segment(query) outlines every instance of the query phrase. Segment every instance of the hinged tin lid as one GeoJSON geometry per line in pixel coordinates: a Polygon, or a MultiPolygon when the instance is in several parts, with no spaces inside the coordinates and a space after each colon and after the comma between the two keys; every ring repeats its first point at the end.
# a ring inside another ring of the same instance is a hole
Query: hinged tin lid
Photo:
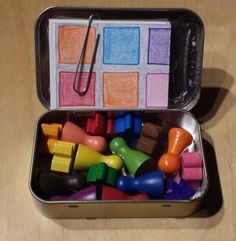
{"type": "Polygon", "coordinates": [[[129,21],[133,20],[168,21],[171,25],[171,37],[170,60],[169,89],[169,94],[168,109],[181,109],[190,110],[197,102],[200,95],[204,37],[204,27],[202,22],[198,15],[189,10],[183,9],[115,9],[64,7],[53,7],[44,11],[39,17],[36,23],[35,30],[36,63],[37,85],[37,93],[41,102],[46,108],[50,109],[50,78],[49,37],[48,33],[49,19],[83,19],[88,20],[89,16],[94,13],[99,15],[102,20],[125,20],[129,21]]]}

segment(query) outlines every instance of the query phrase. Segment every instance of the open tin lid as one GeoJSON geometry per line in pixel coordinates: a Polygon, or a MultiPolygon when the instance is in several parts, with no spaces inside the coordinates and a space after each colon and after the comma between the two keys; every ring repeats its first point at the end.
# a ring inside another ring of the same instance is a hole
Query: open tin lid
{"type": "Polygon", "coordinates": [[[83,19],[88,20],[91,14],[98,14],[102,20],[135,20],[166,21],[170,22],[171,26],[170,64],[169,79],[169,92],[168,109],[180,109],[189,110],[194,107],[198,100],[200,95],[203,53],[204,35],[204,26],[199,16],[190,10],[184,9],[130,9],[90,8],[67,7],[53,7],[44,11],[39,17],[36,23],[35,31],[36,64],[37,84],[37,94],[42,104],[48,109],[50,109],[50,77],[49,36],[48,31],[49,23],[49,19],[83,19]]]}

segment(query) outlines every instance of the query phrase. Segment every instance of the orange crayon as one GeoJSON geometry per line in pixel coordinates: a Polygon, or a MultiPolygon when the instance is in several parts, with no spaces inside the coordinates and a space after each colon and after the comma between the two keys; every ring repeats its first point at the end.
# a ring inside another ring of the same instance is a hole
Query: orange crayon
{"type": "Polygon", "coordinates": [[[180,162],[179,157],[182,152],[192,143],[192,136],[189,132],[182,128],[173,128],[169,130],[168,139],[168,149],[167,153],[163,154],[159,160],[158,163],[158,168],[162,171],[166,173],[168,175],[172,175],[176,174],[180,167],[180,162]]]}

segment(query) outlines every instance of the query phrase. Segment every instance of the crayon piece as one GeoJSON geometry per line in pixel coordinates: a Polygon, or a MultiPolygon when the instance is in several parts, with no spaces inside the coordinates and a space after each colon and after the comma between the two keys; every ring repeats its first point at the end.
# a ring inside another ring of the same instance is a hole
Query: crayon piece
{"type": "Polygon", "coordinates": [[[146,122],[142,128],[142,135],[144,135],[154,139],[158,139],[160,135],[161,129],[161,127],[157,125],[150,122],[147,122],[147,124],[146,122]]]}
{"type": "Polygon", "coordinates": [[[113,168],[109,168],[108,171],[106,179],[106,182],[104,182],[108,185],[112,186],[116,186],[117,179],[119,172],[119,171],[113,168]]]}
{"type": "Polygon", "coordinates": [[[87,176],[87,182],[92,183],[94,183],[98,181],[104,183],[108,185],[115,186],[116,184],[117,177],[119,172],[118,170],[107,166],[106,163],[101,163],[98,165],[94,165],[90,167],[89,168],[87,176]]]}
{"type": "Polygon", "coordinates": [[[190,187],[197,188],[201,186],[201,184],[203,177],[203,172],[202,168],[203,162],[200,153],[196,152],[183,152],[180,158],[182,166],[182,178],[186,180],[190,187]]]}
{"type": "Polygon", "coordinates": [[[110,143],[110,150],[111,150],[113,154],[119,155],[124,161],[124,163],[128,170],[130,174],[130,175],[135,176],[141,175],[143,173],[155,169],[154,164],[151,158],[151,157],[144,153],[136,150],[131,149],[126,143],[124,139],[121,137],[115,137],[110,143]]]}
{"type": "Polygon", "coordinates": [[[105,180],[106,178],[108,168],[106,164],[105,163],[101,163],[98,165],[93,165],[89,167],[87,175],[87,182],[91,182],[89,183],[96,182],[98,180],[105,180]]]}
{"type": "Polygon", "coordinates": [[[192,143],[192,135],[186,130],[182,128],[171,128],[168,135],[168,153],[171,153],[179,157],[182,152],[192,143]]]}
{"type": "Polygon", "coordinates": [[[142,129],[141,137],[139,139],[136,147],[137,149],[138,150],[142,151],[150,155],[152,155],[155,151],[157,148],[159,141],[161,129],[158,125],[148,122],[149,123],[145,123],[142,129]]]}
{"type": "Polygon", "coordinates": [[[96,186],[91,186],[86,188],[85,188],[73,194],[67,196],[57,195],[51,197],[50,200],[53,201],[92,201],[97,200],[96,186]]]}
{"type": "Polygon", "coordinates": [[[162,155],[158,162],[158,168],[162,171],[166,173],[168,175],[173,175],[177,173],[180,167],[180,162],[179,157],[182,152],[192,143],[192,137],[190,133],[184,129],[182,128],[171,128],[168,134],[168,152],[162,155]]]}
{"type": "Polygon", "coordinates": [[[194,191],[187,183],[184,179],[181,179],[179,183],[177,183],[171,179],[169,178],[167,178],[166,183],[166,187],[167,191],[165,195],[165,199],[168,200],[187,200],[192,197],[195,193],[195,189],[194,191]]]}
{"type": "Polygon", "coordinates": [[[61,141],[57,141],[54,145],[54,149],[53,151],[54,155],[51,164],[51,170],[60,172],[69,173],[72,165],[72,159],[74,155],[75,149],[75,144],[73,143],[65,142],[61,141]]]}
{"type": "Polygon", "coordinates": [[[51,125],[59,128],[59,135],[61,133],[63,126],[63,124],[55,123],[51,123],[51,125]]]}
{"type": "Polygon", "coordinates": [[[184,152],[180,157],[181,162],[181,166],[184,167],[202,167],[202,162],[203,164],[202,158],[200,154],[201,153],[195,152],[184,152]]]}
{"type": "Polygon", "coordinates": [[[164,174],[160,171],[156,170],[156,171],[149,172],[138,177],[134,178],[126,176],[120,176],[117,181],[117,188],[122,191],[125,192],[131,192],[136,191],[144,193],[154,197],[157,197],[162,198],[164,193],[164,174]]]}
{"type": "Polygon", "coordinates": [[[91,148],[82,144],[79,144],[76,155],[74,165],[74,169],[79,170],[87,170],[90,166],[95,165],[96,165],[102,162],[106,163],[109,167],[120,170],[123,164],[123,162],[121,158],[117,155],[102,155],[101,153],[97,152],[91,148]]]}
{"type": "Polygon", "coordinates": [[[43,123],[41,125],[41,133],[42,137],[40,141],[40,146],[39,150],[44,153],[48,153],[53,154],[53,150],[55,142],[57,141],[60,135],[62,128],[62,124],[56,123],[49,124],[43,123]]]}
{"type": "Polygon", "coordinates": [[[40,142],[40,151],[44,153],[48,153],[53,154],[54,146],[54,145],[57,141],[57,139],[49,138],[42,137],[41,141],[40,142]]]}
{"type": "Polygon", "coordinates": [[[142,122],[140,116],[135,112],[136,113],[128,112],[116,112],[115,115],[115,122],[114,131],[116,135],[122,136],[126,139],[128,139],[128,140],[133,138],[133,136],[138,137],[140,136],[142,128],[142,122]]]}
{"type": "Polygon", "coordinates": [[[144,194],[130,195],[124,193],[117,189],[107,186],[103,186],[102,200],[148,200],[150,199],[148,195],[144,194]]]}
{"type": "Polygon", "coordinates": [[[145,136],[141,136],[138,140],[136,148],[138,150],[146,153],[147,154],[152,155],[155,151],[157,147],[158,142],[156,142],[158,141],[151,138],[145,136]]]}
{"type": "Polygon", "coordinates": [[[42,123],[41,126],[42,135],[48,137],[56,139],[58,139],[58,138],[60,131],[60,127],[56,124],[48,124],[42,123]]]}
{"type": "Polygon", "coordinates": [[[40,190],[43,194],[48,196],[52,196],[56,194],[68,194],[74,192],[76,192],[80,190],[86,186],[86,178],[83,174],[79,173],[75,175],[63,174],[56,173],[52,172],[44,172],[39,174],[39,186],[40,190]]]}
{"type": "Polygon", "coordinates": [[[170,153],[166,153],[162,155],[158,162],[158,168],[162,171],[166,173],[168,175],[176,175],[180,168],[180,162],[176,155],[170,153]]]}
{"type": "Polygon", "coordinates": [[[99,152],[102,152],[106,150],[107,144],[107,143],[104,137],[98,136],[92,136],[88,135],[85,131],[75,124],[69,121],[67,121],[64,126],[62,130],[61,137],[60,139],[64,141],[75,142],[73,143],[79,144],[83,144],[99,152]]]}
{"type": "Polygon", "coordinates": [[[94,117],[91,117],[87,119],[87,121],[86,132],[90,135],[101,135],[103,136],[105,132],[105,124],[104,115],[98,112],[95,112],[94,117]]]}
{"type": "Polygon", "coordinates": [[[188,181],[201,181],[203,177],[202,172],[202,168],[200,167],[191,168],[189,167],[184,167],[186,168],[182,168],[182,178],[188,181]]]}

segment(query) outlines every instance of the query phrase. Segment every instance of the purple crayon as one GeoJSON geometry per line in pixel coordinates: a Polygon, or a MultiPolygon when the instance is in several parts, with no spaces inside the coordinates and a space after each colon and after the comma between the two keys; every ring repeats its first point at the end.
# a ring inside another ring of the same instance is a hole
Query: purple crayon
{"type": "Polygon", "coordinates": [[[179,183],[176,182],[169,178],[167,178],[166,183],[166,187],[167,191],[165,195],[165,199],[168,200],[187,200],[192,197],[195,193],[195,190],[190,187],[184,179],[180,179],[179,183]]]}
{"type": "Polygon", "coordinates": [[[117,184],[117,188],[122,191],[125,192],[131,192],[136,191],[144,193],[149,195],[153,197],[157,197],[162,198],[164,193],[164,175],[161,171],[157,170],[156,171],[152,171],[142,175],[135,178],[130,177],[126,176],[120,176],[118,179],[117,184]]]}
{"type": "Polygon", "coordinates": [[[50,198],[51,201],[90,201],[97,200],[96,187],[97,186],[92,186],[85,188],[71,195],[65,196],[59,195],[55,195],[50,198]]]}

